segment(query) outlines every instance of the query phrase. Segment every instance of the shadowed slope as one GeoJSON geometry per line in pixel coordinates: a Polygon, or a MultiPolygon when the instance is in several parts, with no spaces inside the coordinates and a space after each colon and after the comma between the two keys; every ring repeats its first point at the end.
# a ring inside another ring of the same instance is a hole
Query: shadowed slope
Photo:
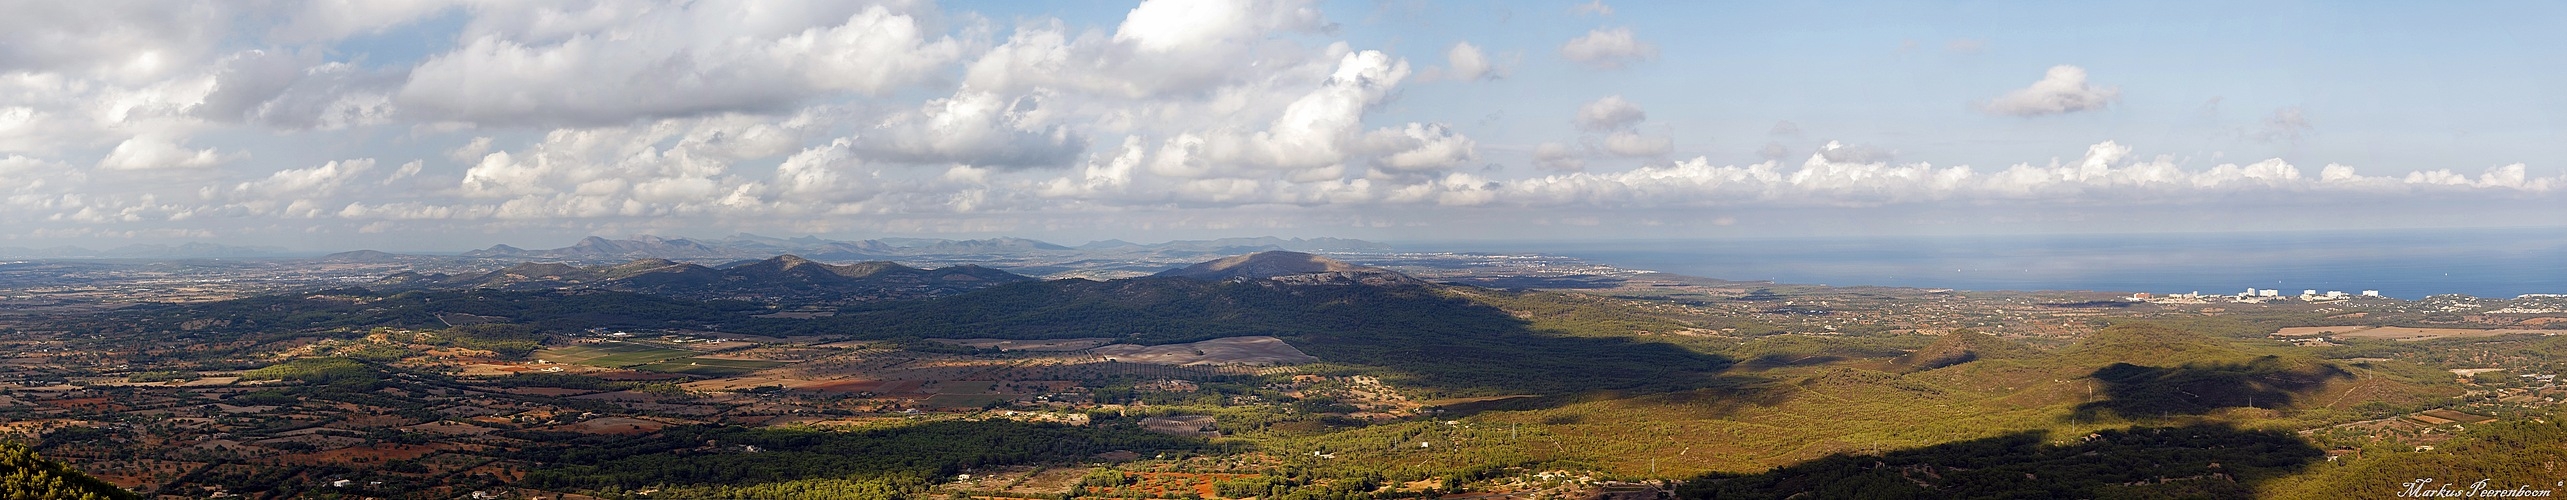
{"type": "Polygon", "coordinates": [[[1172,277],[1211,281],[1238,279],[1273,280],[1298,284],[1334,284],[1411,285],[1423,282],[1396,272],[1379,268],[1354,265],[1311,254],[1286,251],[1268,251],[1219,259],[1159,273],[1154,277],[1172,277]]]}
{"type": "Polygon", "coordinates": [[[1751,475],[1714,474],[1697,478],[1677,490],[1682,498],[1922,498],[2245,498],[2253,496],[2256,485],[2304,469],[2324,454],[2288,432],[2245,430],[2216,426],[2167,427],[2101,431],[2068,445],[2046,444],[2043,433],[2031,432],[1896,451],[1875,456],[1838,455],[1751,475]]]}
{"type": "Polygon", "coordinates": [[[1024,276],[984,267],[967,265],[935,269],[919,269],[891,262],[864,262],[846,265],[833,265],[784,254],[776,257],[715,268],[660,259],[642,259],[616,265],[586,268],[556,263],[525,263],[483,275],[459,277],[405,273],[392,275],[376,282],[377,288],[490,288],[510,290],[536,290],[558,288],[599,288],[691,299],[743,298],[771,302],[823,302],[912,299],[949,295],[994,285],[1034,280],[1024,276]]]}

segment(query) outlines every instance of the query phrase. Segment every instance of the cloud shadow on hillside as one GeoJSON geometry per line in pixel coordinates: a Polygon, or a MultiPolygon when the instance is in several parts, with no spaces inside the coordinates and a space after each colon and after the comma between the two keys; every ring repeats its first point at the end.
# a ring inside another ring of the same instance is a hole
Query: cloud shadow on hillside
{"type": "Polygon", "coordinates": [[[2068,444],[2049,444],[2045,432],[2031,431],[1869,455],[1838,454],[1757,474],[1712,474],[1695,477],[1676,491],[1683,498],[2247,498],[2265,481],[2301,471],[2324,454],[2287,431],[2243,430],[2224,426],[2200,425],[2187,427],[2137,428],[2101,431],[2068,444]]]}
{"type": "Polygon", "coordinates": [[[2089,377],[2099,383],[2105,399],[2079,405],[2068,419],[2090,423],[2116,416],[2126,418],[2204,415],[2218,409],[2235,407],[2284,408],[2296,403],[2301,396],[2338,378],[2351,378],[2353,374],[2330,364],[2292,366],[2271,355],[2240,363],[2192,363],[2171,367],[2153,367],[2120,362],[2095,370],[2089,377]]]}

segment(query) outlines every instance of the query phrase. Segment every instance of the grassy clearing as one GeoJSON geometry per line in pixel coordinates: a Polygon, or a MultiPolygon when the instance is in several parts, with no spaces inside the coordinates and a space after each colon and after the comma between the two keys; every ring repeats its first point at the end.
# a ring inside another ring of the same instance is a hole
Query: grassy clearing
{"type": "Polygon", "coordinates": [[[645,365],[694,356],[697,352],[685,350],[631,342],[611,341],[597,344],[547,349],[538,355],[539,359],[559,363],[621,368],[645,365]]]}
{"type": "Polygon", "coordinates": [[[785,362],[729,359],[713,359],[697,357],[686,357],[633,366],[634,369],[716,377],[730,377],[744,375],[760,370],[790,364],[785,362]]]}

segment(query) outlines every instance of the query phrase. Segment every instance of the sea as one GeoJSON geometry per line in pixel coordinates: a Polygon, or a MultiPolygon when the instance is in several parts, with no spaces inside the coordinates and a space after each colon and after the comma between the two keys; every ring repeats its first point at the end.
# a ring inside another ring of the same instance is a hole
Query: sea
{"type": "Polygon", "coordinates": [[[2567,294],[2567,228],[2514,229],[1966,236],[1859,236],[1674,240],[1478,242],[1468,245],[1479,249],[1559,255],[1619,267],[1723,279],[1846,286],[1871,285],[1969,290],[2080,290],[2124,292],[2234,294],[2250,289],[2277,289],[2290,296],[2309,290],[2355,293],[2373,289],[2385,296],[2412,299],[2441,294],[2463,294],[2488,298],[2510,298],[2526,294],[2567,294]]]}

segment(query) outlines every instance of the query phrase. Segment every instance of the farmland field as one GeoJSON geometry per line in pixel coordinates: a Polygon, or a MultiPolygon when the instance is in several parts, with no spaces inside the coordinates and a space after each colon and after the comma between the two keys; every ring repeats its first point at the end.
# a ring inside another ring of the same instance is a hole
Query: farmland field
{"type": "Polygon", "coordinates": [[[634,369],[719,377],[727,377],[743,375],[759,370],[790,364],[785,362],[694,357],[686,357],[633,366],[634,369]]]}
{"type": "Polygon", "coordinates": [[[551,362],[622,368],[650,364],[696,355],[694,351],[630,342],[609,341],[603,343],[550,349],[539,353],[538,358],[551,362]]]}

